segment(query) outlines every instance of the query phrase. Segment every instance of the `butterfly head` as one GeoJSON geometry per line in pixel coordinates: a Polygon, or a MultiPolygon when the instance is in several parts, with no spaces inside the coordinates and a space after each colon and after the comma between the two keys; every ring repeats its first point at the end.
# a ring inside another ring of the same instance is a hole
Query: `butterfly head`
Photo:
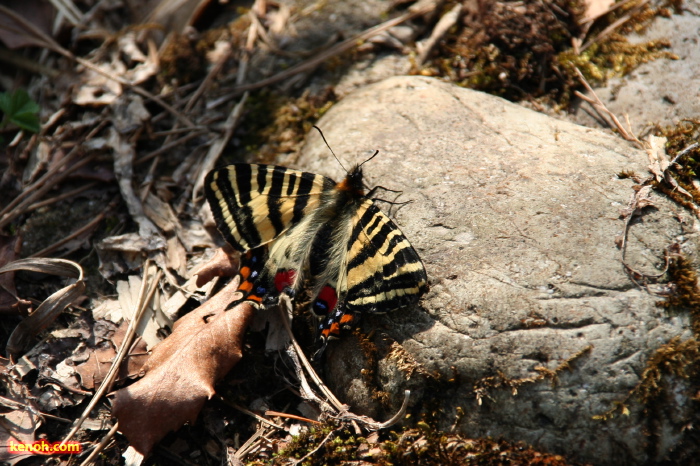
{"type": "Polygon", "coordinates": [[[361,165],[357,165],[350,170],[347,175],[345,179],[336,185],[336,188],[341,191],[345,191],[350,193],[354,195],[358,195],[360,196],[364,195],[364,191],[363,176],[361,165]]]}

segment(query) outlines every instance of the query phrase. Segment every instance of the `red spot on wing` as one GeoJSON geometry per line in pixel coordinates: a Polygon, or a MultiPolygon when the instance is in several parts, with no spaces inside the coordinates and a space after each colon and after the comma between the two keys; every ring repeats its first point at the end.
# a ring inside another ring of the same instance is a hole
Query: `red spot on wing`
{"type": "Polygon", "coordinates": [[[284,270],[279,272],[275,276],[274,283],[275,287],[278,292],[282,292],[286,288],[291,286],[294,282],[296,275],[296,270],[284,270]]]}
{"type": "Polygon", "coordinates": [[[325,302],[327,306],[328,313],[331,313],[335,308],[337,304],[338,299],[337,298],[337,294],[334,288],[328,285],[323,287],[318,296],[317,299],[325,302]]]}

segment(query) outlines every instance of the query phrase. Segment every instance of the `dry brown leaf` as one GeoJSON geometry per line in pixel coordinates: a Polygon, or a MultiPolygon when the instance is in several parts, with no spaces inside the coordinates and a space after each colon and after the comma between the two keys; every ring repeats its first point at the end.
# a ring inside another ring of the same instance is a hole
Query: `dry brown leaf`
{"type": "Polygon", "coordinates": [[[31,258],[18,260],[0,268],[0,274],[21,270],[31,271],[61,276],[78,280],[76,282],[57,291],[44,300],[37,308],[14,329],[7,343],[6,351],[8,355],[16,356],[21,353],[34,336],[48,327],[65,308],[73,303],[84,293],[85,285],[83,278],[83,271],[78,263],[62,259],[31,258]]]}
{"type": "MultiPolygon", "coordinates": [[[[92,390],[102,382],[107,374],[117,353],[116,349],[120,347],[128,328],[128,321],[123,321],[121,325],[110,339],[112,344],[106,345],[106,344],[90,351],[85,362],[75,366],[76,371],[80,376],[81,384],[84,388],[92,390]]],[[[134,378],[139,374],[148,357],[146,342],[140,338],[130,350],[130,354],[122,361],[116,380],[123,380],[127,378],[134,378]]]]}
{"type": "Polygon", "coordinates": [[[183,228],[171,206],[154,194],[149,192],[143,205],[145,215],[161,230],[165,233],[166,239],[166,248],[165,261],[168,268],[174,270],[179,276],[184,277],[186,274],[187,262],[186,251],[177,234],[183,228]]]}
{"type": "Polygon", "coordinates": [[[154,444],[169,432],[177,429],[187,422],[194,423],[205,401],[215,394],[214,385],[241,359],[244,334],[254,314],[254,307],[248,302],[244,302],[229,311],[223,310],[241,294],[236,290],[240,281],[236,278],[209,300],[177,322],[171,335],[156,347],[144,368],[145,377],[130,386],[114,393],[113,413],[118,420],[120,429],[135,449],[146,456],[150,452],[154,444]]]}
{"type": "MultiPolygon", "coordinates": [[[[172,321],[159,310],[158,299],[152,299],[146,307],[136,330],[137,335],[144,339],[150,349],[154,347],[162,341],[162,329],[172,327],[172,321]]],[[[116,286],[118,297],[122,310],[122,315],[126,320],[130,321],[135,318],[135,313],[138,307],[138,301],[143,279],[137,275],[130,275],[127,281],[118,281],[116,286]]],[[[152,277],[146,279],[151,281],[152,277]]],[[[156,290],[156,295],[160,292],[156,290]]]]}
{"type": "Polygon", "coordinates": [[[200,268],[192,272],[192,275],[197,275],[196,285],[200,287],[209,282],[215,277],[232,276],[238,272],[239,266],[239,259],[226,252],[225,248],[219,248],[210,260],[200,268]]]}

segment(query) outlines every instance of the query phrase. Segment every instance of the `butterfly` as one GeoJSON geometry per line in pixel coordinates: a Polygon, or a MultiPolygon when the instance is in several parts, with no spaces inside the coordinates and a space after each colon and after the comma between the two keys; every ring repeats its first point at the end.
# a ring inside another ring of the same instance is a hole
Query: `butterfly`
{"type": "Polygon", "coordinates": [[[294,297],[304,286],[310,288],[311,308],[320,319],[319,334],[324,346],[329,338],[339,337],[341,329],[351,329],[361,313],[389,312],[415,303],[428,289],[426,270],[417,253],[393,221],[382,212],[364,190],[362,164],[353,167],[342,181],[336,182],[324,176],[278,166],[259,164],[233,164],[210,172],[205,179],[205,192],[218,229],[233,248],[244,253],[240,274],[243,278],[240,288],[246,299],[260,305],[273,304],[282,292],[294,297]]]}

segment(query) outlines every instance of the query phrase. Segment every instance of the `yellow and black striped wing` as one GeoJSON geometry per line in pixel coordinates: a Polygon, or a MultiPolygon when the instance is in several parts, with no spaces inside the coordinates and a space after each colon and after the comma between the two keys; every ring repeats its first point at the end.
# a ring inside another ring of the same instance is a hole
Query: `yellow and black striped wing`
{"type": "Polygon", "coordinates": [[[414,303],[428,288],[426,271],[420,257],[400,230],[376,205],[371,199],[364,198],[352,216],[352,231],[348,245],[347,270],[347,291],[345,297],[345,305],[347,312],[388,312],[414,303]]]}
{"type": "Polygon", "coordinates": [[[212,210],[218,228],[229,244],[239,251],[243,252],[272,242],[283,233],[296,224],[304,217],[318,208],[322,200],[322,194],[334,188],[335,182],[323,176],[277,166],[257,164],[234,164],[208,173],[205,182],[205,193],[212,210]]]}

